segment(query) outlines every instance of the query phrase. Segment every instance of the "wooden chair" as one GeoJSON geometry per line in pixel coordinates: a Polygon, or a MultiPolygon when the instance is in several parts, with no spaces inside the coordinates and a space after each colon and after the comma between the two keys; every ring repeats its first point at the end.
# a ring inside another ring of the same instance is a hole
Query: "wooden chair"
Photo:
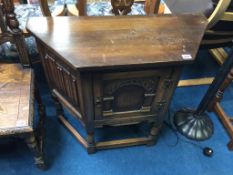
{"type": "MultiPolygon", "coordinates": [[[[201,44],[201,48],[208,49],[210,49],[210,52],[214,55],[220,54],[215,51],[215,49],[217,49],[221,47],[231,45],[232,37],[232,33],[233,31],[230,30],[233,29],[229,27],[229,31],[226,27],[227,25],[231,25],[232,27],[232,23],[233,19],[229,17],[229,12],[228,14],[227,10],[230,6],[231,0],[220,0],[213,5],[214,9],[210,16],[208,18],[208,26],[205,35],[201,44]]],[[[209,77],[207,78],[202,78],[185,80],[181,80],[178,85],[180,87],[186,86],[203,85],[211,84],[214,78],[213,77],[209,77]]]]}
{"type": "Polygon", "coordinates": [[[6,137],[15,136],[19,137],[24,138],[28,146],[34,155],[35,163],[38,167],[44,169],[45,167],[43,156],[43,123],[45,114],[38,90],[35,87],[34,77],[33,70],[29,67],[31,66],[29,56],[28,56],[24,39],[22,32],[19,28],[19,24],[17,20],[14,12],[14,8],[13,1],[7,0],[2,0],[2,4],[0,9],[0,25],[1,29],[0,38],[0,44],[8,41],[14,43],[19,53],[19,57],[21,64],[10,64],[0,63],[0,137],[6,137]],[[34,105],[34,96],[36,100],[37,100],[40,118],[38,127],[38,131],[36,134],[33,127],[34,105]],[[38,134],[38,137],[35,135],[38,134]]]}
{"type": "MultiPolygon", "coordinates": [[[[111,0],[112,10],[113,14],[118,15],[122,14],[123,15],[127,15],[131,10],[133,3],[145,3],[144,9],[145,9],[146,14],[150,15],[151,14],[163,13],[164,9],[164,6],[161,4],[160,6],[160,0],[111,0]]],[[[87,1],[85,0],[80,0],[78,3],[74,4],[68,4],[66,5],[67,9],[66,10],[66,14],[72,16],[86,16],[87,14],[86,9],[87,5],[87,1]]],[[[40,0],[40,5],[42,12],[44,16],[52,16],[50,11],[49,8],[49,4],[48,0],[40,0]]],[[[97,0],[96,2],[98,3],[99,1],[97,0]]]]}

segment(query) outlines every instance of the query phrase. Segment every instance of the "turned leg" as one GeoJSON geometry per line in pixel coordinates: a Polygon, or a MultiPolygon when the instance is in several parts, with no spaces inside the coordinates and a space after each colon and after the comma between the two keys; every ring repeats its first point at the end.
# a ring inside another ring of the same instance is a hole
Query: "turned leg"
{"type": "Polygon", "coordinates": [[[215,95],[215,96],[212,102],[209,106],[208,110],[211,111],[213,110],[213,106],[214,106],[216,102],[220,102],[222,100],[224,93],[224,92],[229,85],[230,85],[233,80],[233,68],[231,68],[231,69],[224,81],[220,87],[215,95]]]}
{"type": "Polygon", "coordinates": [[[38,106],[38,110],[39,118],[38,128],[36,134],[37,134],[37,138],[38,138],[41,149],[43,149],[44,132],[45,127],[44,129],[45,114],[46,116],[45,112],[45,108],[42,102],[39,90],[38,89],[36,85],[35,90],[35,98],[37,102],[38,106]]]}
{"type": "Polygon", "coordinates": [[[40,148],[38,143],[33,132],[29,134],[28,134],[25,139],[26,142],[29,148],[32,152],[34,155],[35,164],[36,164],[38,168],[43,169],[43,170],[47,168],[46,167],[43,156],[42,149],[40,148]]]}
{"type": "Polygon", "coordinates": [[[87,150],[88,154],[92,154],[96,152],[95,144],[94,133],[88,133],[87,140],[88,146],[87,150]]]}
{"type": "Polygon", "coordinates": [[[38,106],[38,111],[40,118],[40,120],[44,121],[46,113],[45,115],[45,107],[42,102],[39,90],[38,89],[37,85],[36,84],[35,91],[35,98],[37,102],[38,106]]]}
{"type": "Polygon", "coordinates": [[[150,131],[149,138],[152,140],[148,142],[147,145],[147,146],[151,146],[156,144],[158,138],[159,132],[162,126],[162,124],[159,125],[154,123],[150,131]]]}

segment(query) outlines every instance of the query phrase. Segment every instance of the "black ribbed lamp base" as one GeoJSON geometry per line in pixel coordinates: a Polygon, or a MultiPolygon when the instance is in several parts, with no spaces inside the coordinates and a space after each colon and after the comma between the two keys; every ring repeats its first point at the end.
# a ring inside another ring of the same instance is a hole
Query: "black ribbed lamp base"
{"type": "Polygon", "coordinates": [[[213,124],[208,115],[205,113],[199,114],[201,115],[195,114],[195,110],[189,109],[182,109],[178,111],[177,111],[174,117],[174,123],[177,129],[181,134],[190,139],[194,140],[201,141],[209,139],[212,135],[214,130],[213,124]]]}

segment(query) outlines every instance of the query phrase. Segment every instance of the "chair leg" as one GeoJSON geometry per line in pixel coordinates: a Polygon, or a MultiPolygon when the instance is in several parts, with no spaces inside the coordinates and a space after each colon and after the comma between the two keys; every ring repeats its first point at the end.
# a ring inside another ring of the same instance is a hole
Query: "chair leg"
{"type": "Polygon", "coordinates": [[[38,89],[38,87],[39,86],[35,85],[35,98],[37,102],[38,106],[38,110],[41,120],[44,120],[45,118],[45,107],[42,102],[40,93],[38,89]]]}
{"type": "Polygon", "coordinates": [[[34,158],[36,166],[40,169],[45,170],[47,168],[44,161],[42,149],[40,147],[37,140],[36,139],[34,133],[32,133],[34,132],[30,133],[26,136],[25,140],[29,148],[32,152],[34,154],[34,158]]]}
{"type": "Polygon", "coordinates": [[[41,150],[42,148],[43,150],[44,131],[45,128],[44,127],[46,113],[45,112],[45,107],[42,102],[39,90],[38,89],[36,85],[35,87],[35,98],[37,102],[38,106],[39,121],[37,130],[36,134],[37,134],[41,150]]]}
{"type": "Polygon", "coordinates": [[[213,99],[211,104],[209,106],[208,110],[211,111],[213,110],[216,103],[221,101],[223,97],[224,93],[224,91],[225,91],[228,86],[229,88],[229,86],[233,80],[233,67],[232,67],[225,79],[224,81],[218,90],[216,94],[214,99],[213,99]]]}

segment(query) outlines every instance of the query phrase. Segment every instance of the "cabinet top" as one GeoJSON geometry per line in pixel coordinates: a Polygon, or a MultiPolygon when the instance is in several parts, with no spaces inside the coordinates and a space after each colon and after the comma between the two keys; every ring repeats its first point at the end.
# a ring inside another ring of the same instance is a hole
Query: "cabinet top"
{"type": "Polygon", "coordinates": [[[27,30],[31,33],[38,39],[63,58],[65,62],[78,69],[99,69],[112,67],[129,66],[145,66],[181,64],[192,62],[195,58],[202,38],[207,25],[207,20],[202,14],[184,14],[183,15],[145,16],[89,17],[58,17],[54,18],[50,17],[34,17],[29,19],[27,23],[27,30]]]}

